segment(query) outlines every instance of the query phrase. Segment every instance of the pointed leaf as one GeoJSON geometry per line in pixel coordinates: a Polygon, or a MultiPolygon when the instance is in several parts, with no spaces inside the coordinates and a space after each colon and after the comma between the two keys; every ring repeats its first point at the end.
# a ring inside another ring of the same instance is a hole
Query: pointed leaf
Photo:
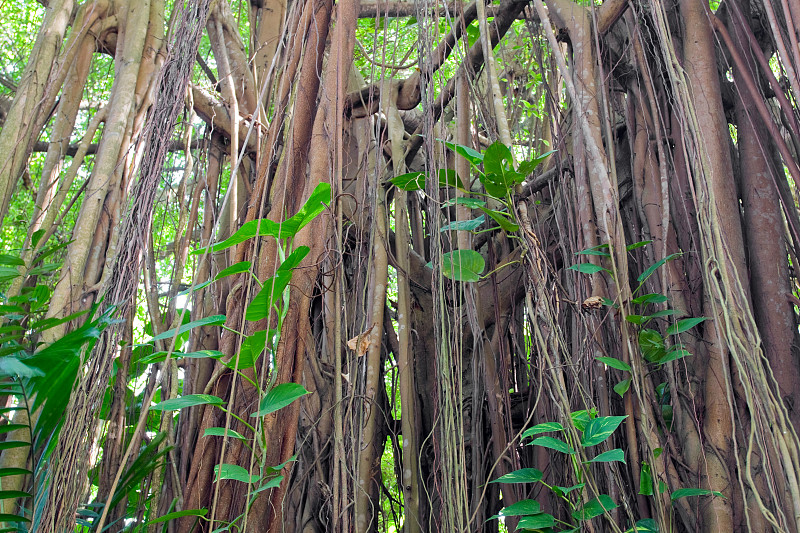
{"type": "Polygon", "coordinates": [[[154,337],[144,344],[148,344],[157,340],[170,339],[178,335],[180,335],[197,327],[204,326],[224,324],[226,318],[225,315],[216,315],[189,322],[177,328],[166,331],[165,332],[154,337]]]}
{"type": "Polygon", "coordinates": [[[642,305],[650,303],[662,303],[668,300],[666,296],[656,293],[650,293],[638,297],[631,300],[632,303],[642,305]]]}
{"type": "MultiPolygon", "coordinates": [[[[472,282],[479,281],[482,273],[485,267],[485,261],[479,252],[471,250],[456,250],[442,255],[442,275],[450,279],[458,281],[472,282]]],[[[432,266],[429,262],[427,266],[432,266]]]]}
{"type": "Polygon", "coordinates": [[[622,397],[629,390],[631,383],[631,377],[621,381],[616,384],[613,389],[616,393],[622,397]]]}
{"type": "Polygon", "coordinates": [[[282,295],[292,278],[292,270],[281,270],[279,269],[274,276],[265,281],[261,289],[246,309],[245,319],[249,321],[257,321],[268,317],[272,306],[282,295]]]}
{"type": "Polygon", "coordinates": [[[246,469],[238,465],[230,464],[218,464],[214,466],[215,482],[222,480],[233,480],[248,483],[256,483],[261,477],[257,475],[250,475],[246,469]]]}
{"type": "Polygon", "coordinates": [[[530,499],[525,499],[503,508],[500,512],[498,516],[506,517],[515,516],[521,516],[538,514],[540,511],[540,504],[534,500],[530,499]]]}
{"type": "Polygon", "coordinates": [[[672,260],[683,254],[680,253],[676,253],[670,255],[665,258],[658,261],[645,270],[637,279],[638,283],[642,283],[653,274],[656,270],[667,262],[667,261],[672,260]]]}
{"type": "Polygon", "coordinates": [[[585,447],[593,446],[601,443],[609,437],[627,417],[627,415],[622,416],[614,416],[598,417],[591,420],[587,425],[583,433],[582,444],[585,447]]]}
{"type": "Polygon", "coordinates": [[[258,412],[251,414],[251,417],[259,417],[267,415],[287,406],[299,398],[310,393],[303,386],[295,383],[285,383],[274,386],[261,401],[258,412]]]}
{"type": "Polygon", "coordinates": [[[529,530],[550,528],[554,527],[555,521],[553,515],[546,513],[541,513],[530,516],[526,516],[520,519],[518,526],[519,529],[531,529],[529,530]]]}
{"type": "Polygon", "coordinates": [[[534,468],[524,468],[512,472],[500,477],[500,478],[490,481],[490,483],[534,483],[540,481],[543,475],[541,471],[534,468]]]}
{"type": "Polygon", "coordinates": [[[208,511],[207,509],[189,509],[191,510],[186,510],[169,513],[155,519],[145,522],[145,526],[152,524],[164,522],[178,518],[186,516],[196,516],[200,517],[206,515],[208,511]]]}
{"type": "Polygon", "coordinates": [[[681,333],[686,331],[696,326],[706,320],[708,320],[708,317],[698,317],[694,318],[688,318],[680,320],[675,324],[674,324],[667,329],[667,335],[673,335],[681,333]]]}
{"type": "Polygon", "coordinates": [[[166,400],[154,405],[149,409],[156,411],[172,411],[194,406],[207,404],[220,406],[225,403],[222,399],[216,396],[205,394],[192,394],[166,400]]]}
{"type": "Polygon", "coordinates": [[[521,439],[542,433],[558,431],[563,431],[564,427],[560,424],[556,422],[548,422],[539,424],[528,429],[521,435],[521,439]]]}
{"type": "Polygon", "coordinates": [[[587,462],[593,463],[598,462],[619,462],[626,463],[623,450],[619,449],[615,449],[600,454],[587,462]]]}
{"type": "Polygon", "coordinates": [[[575,454],[575,451],[565,442],[559,439],[547,436],[543,436],[537,438],[532,441],[531,445],[540,446],[558,451],[567,454],[575,454]]]}
{"type": "Polygon", "coordinates": [[[441,232],[448,231],[473,231],[475,230],[485,223],[485,218],[482,214],[481,216],[471,220],[454,221],[447,224],[440,229],[441,232]]]}
{"type": "Polygon", "coordinates": [[[483,207],[479,208],[499,224],[498,225],[506,232],[511,233],[515,232],[519,230],[519,225],[513,222],[503,213],[483,207]]]}
{"type": "MultiPolygon", "coordinates": [[[[203,436],[225,436],[225,427],[212,427],[205,429],[203,436]]],[[[229,428],[227,431],[227,436],[229,437],[238,439],[247,442],[248,439],[241,434],[229,428]]]]}
{"type": "Polygon", "coordinates": [[[696,488],[682,488],[674,491],[670,496],[672,501],[685,497],[698,496],[705,496],[709,495],[718,496],[724,498],[726,497],[720,492],[708,489],[696,488]]]}
{"type": "Polygon", "coordinates": [[[612,510],[618,507],[618,506],[608,495],[602,494],[600,496],[589,501],[580,509],[572,513],[573,518],[577,520],[587,520],[602,515],[606,511],[612,510]]]}
{"type": "Polygon", "coordinates": [[[229,276],[244,272],[246,272],[250,269],[251,265],[251,261],[241,261],[223,270],[216,275],[214,279],[215,281],[229,276]]]}
{"type": "Polygon", "coordinates": [[[615,358],[602,356],[599,356],[595,358],[608,366],[617,369],[629,372],[633,369],[625,362],[615,358]]]}
{"type": "Polygon", "coordinates": [[[578,263],[580,264],[575,264],[567,268],[586,274],[591,274],[603,271],[608,271],[604,267],[590,263],[578,263]]]}

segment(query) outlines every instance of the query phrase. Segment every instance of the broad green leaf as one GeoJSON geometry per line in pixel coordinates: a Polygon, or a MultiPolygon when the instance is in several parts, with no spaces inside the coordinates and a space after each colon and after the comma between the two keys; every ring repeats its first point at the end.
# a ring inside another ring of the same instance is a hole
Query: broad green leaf
{"type": "Polygon", "coordinates": [[[196,516],[200,517],[206,515],[208,511],[207,509],[191,509],[187,510],[172,512],[164,515],[155,519],[148,521],[143,525],[150,525],[150,524],[166,522],[173,519],[180,518],[186,516],[196,516]]]}
{"type": "Polygon", "coordinates": [[[214,280],[208,280],[198,284],[193,287],[190,287],[176,294],[176,296],[184,296],[202,289],[213,283],[214,280]]]}
{"type": "MultiPolygon", "coordinates": [[[[480,253],[472,250],[456,250],[442,255],[442,275],[450,279],[458,281],[472,282],[480,280],[480,276],[485,268],[485,262],[480,253]]],[[[431,266],[430,261],[427,266],[431,266]]]]}
{"type": "Polygon", "coordinates": [[[575,253],[575,255],[595,255],[607,257],[610,257],[610,254],[607,250],[609,249],[609,245],[606,243],[589,248],[575,253]]]}
{"type": "Polygon", "coordinates": [[[591,411],[583,410],[576,411],[571,413],[570,415],[574,425],[580,432],[584,431],[587,425],[592,418],[596,416],[597,412],[596,408],[592,408],[591,411]]]}
{"type": "Polygon", "coordinates": [[[220,406],[225,403],[222,399],[216,396],[205,394],[192,394],[166,400],[154,405],[149,409],[156,411],[172,411],[194,406],[207,404],[220,406]]]}
{"type": "Polygon", "coordinates": [[[629,372],[633,369],[625,362],[615,358],[602,356],[599,356],[595,358],[608,366],[617,369],[629,372]]]}
{"type": "Polygon", "coordinates": [[[465,190],[464,184],[454,169],[440,169],[438,173],[439,181],[439,188],[450,187],[454,187],[463,190],[465,190]]]}
{"type": "Polygon", "coordinates": [[[588,502],[580,509],[572,513],[573,518],[577,520],[588,520],[601,515],[606,511],[613,510],[619,506],[608,495],[602,494],[598,497],[593,499],[588,502]]]}
{"type": "Polygon", "coordinates": [[[650,293],[638,297],[631,300],[632,303],[642,305],[650,303],[662,303],[668,300],[666,296],[656,293],[650,293]]]}
{"type": "Polygon", "coordinates": [[[474,231],[485,223],[485,218],[482,214],[481,216],[471,220],[454,221],[447,224],[440,229],[441,232],[448,231],[474,231]]]}
{"type": "Polygon", "coordinates": [[[642,283],[653,274],[656,270],[667,262],[667,261],[672,260],[683,254],[680,253],[676,253],[670,255],[665,258],[658,261],[645,270],[637,279],[638,283],[642,283]]]}
{"type": "Polygon", "coordinates": [[[21,266],[25,265],[24,261],[19,257],[6,254],[0,254],[0,265],[21,266]]]}
{"type": "Polygon", "coordinates": [[[490,483],[534,483],[540,481],[542,478],[543,474],[540,470],[533,468],[524,468],[512,472],[500,477],[500,478],[490,481],[490,483]]]}
{"type": "MultiPolygon", "coordinates": [[[[215,350],[201,350],[203,351],[189,352],[173,352],[171,358],[175,360],[180,359],[192,359],[209,358],[218,359],[224,355],[222,352],[215,350]]],[[[141,365],[163,362],[166,358],[167,352],[161,351],[141,358],[136,362],[141,365]]]]}
{"type": "Polygon", "coordinates": [[[148,344],[157,340],[170,339],[178,335],[180,335],[197,327],[204,326],[211,326],[224,324],[226,318],[225,315],[214,315],[198,320],[192,321],[177,328],[166,331],[150,339],[146,344],[148,344]]]}
{"type": "Polygon", "coordinates": [[[527,177],[530,174],[548,157],[552,154],[556,152],[556,150],[551,150],[547,152],[538,156],[531,160],[523,161],[518,165],[517,172],[527,177]]]}
{"type": "Polygon", "coordinates": [[[667,329],[667,335],[675,335],[686,331],[696,326],[706,320],[708,320],[708,317],[697,317],[695,318],[688,318],[680,320],[675,324],[674,324],[667,329]]]}
{"type": "Polygon", "coordinates": [[[639,333],[639,344],[643,357],[650,362],[657,362],[664,356],[665,352],[664,339],[657,331],[650,329],[642,329],[639,333]]]}
{"type": "MultiPolygon", "coordinates": [[[[280,223],[267,219],[254,220],[246,223],[230,237],[212,246],[209,251],[217,252],[229,248],[256,236],[270,236],[282,239],[289,239],[293,237],[304,227],[320,214],[331,201],[330,183],[320,183],[311,194],[309,198],[301,209],[292,217],[280,223]]],[[[207,249],[200,249],[192,252],[193,255],[204,253],[207,249]]]]}
{"type": "Polygon", "coordinates": [[[645,246],[653,242],[652,240],[648,240],[646,241],[642,241],[625,246],[627,251],[631,251],[645,246]]]}
{"type": "Polygon", "coordinates": [[[662,358],[657,363],[663,364],[672,361],[680,359],[692,355],[689,351],[681,347],[674,347],[666,352],[662,358]]]}
{"type": "Polygon", "coordinates": [[[479,152],[470,147],[449,142],[443,141],[446,146],[458,154],[466,158],[470,163],[474,165],[478,165],[483,162],[484,156],[479,152]]]}
{"type": "Polygon", "coordinates": [[[591,274],[603,271],[608,271],[604,267],[590,263],[578,263],[580,264],[575,264],[567,268],[586,274],[591,274]]]}
{"type": "Polygon", "coordinates": [[[617,428],[627,418],[627,414],[623,416],[614,416],[598,417],[589,421],[583,433],[582,444],[585,447],[593,446],[604,442],[617,428]]]}
{"type": "Polygon", "coordinates": [[[541,512],[539,503],[531,499],[525,499],[503,508],[498,515],[502,517],[519,516],[533,515],[541,512]]]}
{"type": "Polygon", "coordinates": [[[555,520],[552,514],[545,513],[538,514],[521,518],[518,524],[518,528],[523,529],[541,529],[554,527],[555,520]]]}
{"type": "Polygon", "coordinates": [[[15,279],[21,275],[17,268],[15,267],[0,266],[0,282],[9,281],[15,279]]]}
{"type": "Polygon", "coordinates": [[[42,237],[46,232],[47,231],[43,228],[36,231],[32,234],[31,241],[31,246],[36,247],[42,237]]]}
{"type": "Polygon", "coordinates": [[[548,422],[539,424],[528,429],[521,435],[521,439],[542,433],[558,431],[563,431],[564,427],[560,424],[556,422],[548,422]]]}
{"type": "Polygon", "coordinates": [[[243,342],[239,354],[238,366],[239,370],[252,368],[265,349],[268,330],[260,330],[249,336],[243,342]]]}
{"type": "Polygon", "coordinates": [[[726,498],[721,492],[708,489],[696,488],[681,488],[683,489],[678,489],[673,492],[670,497],[672,501],[685,497],[698,496],[704,496],[711,495],[726,498]]]}
{"type": "MultiPolygon", "coordinates": [[[[203,436],[225,436],[225,427],[212,427],[205,429],[203,436]]],[[[241,434],[229,428],[227,431],[227,436],[229,437],[238,439],[246,442],[248,439],[241,434]]]]}
{"type": "Polygon", "coordinates": [[[619,462],[626,463],[623,450],[619,449],[615,449],[602,453],[587,462],[593,463],[598,462],[619,462]]]}
{"type": "Polygon", "coordinates": [[[635,526],[629,529],[624,533],[659,533],[659,528],[657,522],[653,519],[642,519],[636,522],[635,526]]]}
{"type": "Polygon", "coordinates": [[[257,321],[268,317],[272,306],[282,295],[292,278],[292,270],[281,270],[279,269],[274,276],[265,281],[261,289],[247,308],[245,315],[245,319],[249,321],[257,321]]]}
{"type": "Polygon", "coordinates": [[[401,190],[410,191],[424,190],[426,175],[424,172],[412,172],[399,175],[392,178],[389,181],[401,190]]]}
{"type": "Polygon", "coordinates": [[[218,464],[214,466],[215,482],[222,480],[233,480],[248,483],[255,483],[260,479],[260,475],[250,475],[246,469],[238,465],[230,464],[218,464]]]}
{"type": "Polygon", "coordinates": [[[259,417],[267,415],[287,406],[299,398],[310,393],[303,386],[295,383],[282,383],[273,387],[260,402],[259,409],[256,413],[251,414],[251,417],[259,417]]]}
{"type": "Polygon", "coordinates": [[[442,207],[449,207],[455,205],[463,205],[474,209],[482,207],[486,205],[486,201],[474,198],[464,197],[457,197],[448,200],[442,204],[442,207]]]}
{"type": "Polygon", "coordinates": [[[519,230],[519,225],[513,222],[503,213],[483,207],[479,208],[499,224],[498,225],[506,232],[511,233],[515,232],[519,230]]]}
{"type": "Polygon", "coordinates": [[[638,315],[636,314],[626,315],[625,320],[628,322],[633,324],[640,325],[648,321],[650,317],[648,316],[638,315]]]}
{"type": "Polygon", "coordinates": [[[215,281],[226,277],[244,272],[246,272],[250,269],[251,265],[251,261],[242,261],[223,270],[216,275],[214,279],[215,281]]]}
{"type": "Polygon", "coordinates": [[[308,246],[303,245],[298,247],[289,254],[277,269],[279,271],[288,271],[296,268],[305,257],[306,257],[310,250],[308,246]]]}
{"type": "Polygon", "coordinates": [[[631,379],[627,378],[617,383],[613,388],[613,389],[618,395],[623,396],[629,390],[631,383],[631,379]]]}
{"type": "Polygon", "coordinates": [[[575,451],[565,442],[559,439],[547,436],[543,436],[535,439],[531,442],[531,445],[536,445],[555,450],[569,455],[575,454],[575,451]]]}
{"type": "Polygon", "coordinates": [[[557,496],[561,497],[567,495],[571,492],[575,490],[582,489],[585,485],[585,483],[580,483],[569,487],[557,486],[553,486],[553,492],[555,492],[557,496]]]}
{"type": "Polygon", "coordinates": [[[675,315],[677,311],[673,309],[664,309],[666,310],[661,310],[653,313],[648,317],[650,318],[656,318],[675,315]]]}

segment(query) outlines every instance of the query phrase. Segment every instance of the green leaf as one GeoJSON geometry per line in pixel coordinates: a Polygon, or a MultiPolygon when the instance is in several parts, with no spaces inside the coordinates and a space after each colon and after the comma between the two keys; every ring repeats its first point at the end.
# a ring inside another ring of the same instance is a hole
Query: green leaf
{"type": "Polygon", "coordinates": [[[24,522],[29,523],[32,521],[25,517],[17,515],[4,513],[0,513],[0,522],[24,522]]]}
{"type": "MultiPolygon", "coordinates": [[[[210,428],[206,428],[204,432],[203,437],[208,436],[225,436],[225,427],[212,427],[210,428]]],[[[227,436],[229,437],[238,439],[247,442],[248,439],[241,434],[229,428],[227,431],[227,436]]]]}
{"type": "Polygon", "coordinates": [[[233,480],[248,483],[255,483],[260,479],[260,475],[250,475],[246,469],[238,465],[230,464],[218,464],[214,466],[215,482],[222,480],[233,480]]]}
{"type": "Polygon", "coordinates": [[[650,329],[642,329],[639,333],[639,344],[643,357],[650,362],[657,362],[664,356],[665,352],[664,339],[657,331],[650,329]]]}
{"type": "Polygon", "coordinates": [[[251,414],[251,417],[259,417],[267,415],[287,406],[299,398],[310,393],[303,386],[295,383],[283,383],[273,387],[261,401],[259,405],[259,410],[255,413],[251,414]]]}
{"type": "Polygon", "coordinates": [[[279,269],[274,276],[265,281],[261,289],[246,309],[245,319],[249,321],[257,321],[265,318],[269,316],[271,307],[276,300],[281,297],[292,278],[292,270],[281,270],[279,269]]]}
{"type": "Polygon", "coordinates": [[[585,447],[593,446],[601,443],[611,436],[611,435],[627,417],[627,415],[622,416],[614,416],[598,417],[589,421],[583,433],[582,444],[585,447]]]}
{"type": "Polygon", "coordinates": [[[571,492],[575,490],[582,489],[585,485],[585,483],[580,483],[570,487],[557,486],[553,486],[553,491],[556,495],[560,497],[568,495],[571,492]]]}
{"type": "Polygon", "coordinates": [[[268,330],[261,330],[255,332],[243,341],[239,354],[238,366],[239,370],[252,368],[265,349],[268,330]]]}
{"type": "Polygon", "coordinates": [[[251,266],[251,261],[241,261],[225,269],[220,272],[215,276],[214,281],[233,275],[248,271],[251,266]]]}
{"type": "Polygon", "coordinates": [[[575,255],[594,255],[606,257],[610,257],[610,253],[606,250],[610,249],[608,243],[602,244],[580,251],[575,253],[575,255]]]}
{"type": "Polygon", "coordinates": [[[216,396],[205,394],[192,394],[166,400],[154,405],[149,409],[156,411],[172,411],[194,406],[207,404],[220,406],[225,403],[222,399],[216,396]]]}
{"type": "Polygon", "coordinates": [[[640,475],[640,483],[639,494],[647,496],[653,496],[653,485],[651,472],[651,468],[647,462],[643,461],[641,466],[640,475]]]}
{"type": "Polygon", "coordinates": [[[498,224],[505,232],[510,233],[517,232],[520,226],[510,220],[505,213],[500,212],[482,207],[480,209],[498,223],[498,224]]]}
{"type": "Polygon", "coordinates": [[[42,237],[46,232],[47,231],[43,228],[38,230],[33,233],[31,239],[31,243],[33,247],[36,247],[42,237]]]}
{"type": "Polygon", "coordinates": [[[282,475],[278,475],[271,478],[265,483],[259,487],[255,490],[251,492],[251,495],[255,495],[265,490],[278,487],[284,478],[282,475]]]}
{"type": "Polygon", "coordinates": [[[631,383],[631,379],[627,378],[617,383],[613,388],[616,393],[622,397],[629,390],[631,383]]]}
{"type": "Polygon", "coordinates": [[[521,435],[521,439],[542,433],[558,431],[563,431],[564,427],[560,424],[556,422],[545,422],[528,429],[521,435]]]}
{"type": "Polygon", "coordinates": [[[24,266],[25,262],[19,257],[6,254],[0,254],[0,265],[20,266],[24,266]]]}
{"type": "Polygon", "coordinates": [[[587,462],[593,463],[600,462],[619,462],[626,463],[623,450],[617,448],[600,454],[587,462]]]}
{"type": "Polygon", "coordinates": [[[552,514],[545,513],[538,514],[521,518],[518,524],[518,528],[523,529],[541,529],[554,527],[555,520],[552,514]]]}
{"type": "Polygon", "coordinates": [[[277,269],[279,271],[289,271],[299,266],[300,262],[306,257],[310,250],[308,246],[303,245],[298,247],[289,254],[277,269]]]}
{"type": "Polygon", "coordinates": [[[641,315],[632,314],[625,317],[625,320],[633,324],[640,325],[648,321],[650,317],[641,315]]]}
{"type": "Polygon", "coordinates": [[[525,499],[503,508],[499,513],[498,516],[504,517],[532,515],[540,513],[540,504],[534,500],[530,499],[525,499]]]}
{"type": "Polygon", "coordinates": [[[450,187],[454,187],[463,190],[465,190],[464,184],[454,169],[440,169],[438,173],[439,179],[439,188],[450,187]]]}
{"type": "Polygon", "coordinates": [[[473,165],[478,165],[483,162],[484,156],[479,152],[467,146],[456,144],[449,142],[443,141],[446,146],[469,161],[473,165]]]}
{"type": "Polygon", "coordinates": [[[724,498],[726,497],[720,492],[708,489],[696,488],[683,488],[675,490],[670,497],[672,501],[685,497],[698,496],[705,496],[709,495],[718,496],[724,498]]]}
{"type": "Polygon", "coordinates": [[[0,434],[6,433],[20,429],[27,429],[30,427],[26,424],[7,424],[3,425],[0,425],[0,434]]]}
{"type": "Polygon", "coordinates": [[[650,293],[638,297],[631,300],[632,303],[642,305],[650,303],[662,303],[668,300],[666,296],[656,293],[650,293]]]}
{"type": "Polygon", "coordinates": [[[208,511],[207,509],[191,509],[187,510],[172,512],[164,515],[155,519],[148,521],[144,524],[145,526],[156,523],[160,523],[179,518],[186,516],[196,516],[200,517],[206,515],[208,511]]]}
{"type": "Polygon", "coordinates": [[[570,415],[574,425],[579,431],[583,432],[591,419],[596,416],[597,412],[596,408],[592,408],[591,412],[586,410],[581,410],[573,412],[570,415]]]}
{"type": "Polygon", "coordinates": [[[8,449],[30,446],[30,442],[20,441],[5,441],[0,443],[0,452],[8,449]]]}
{"type": "Polygon", "coordinates": [[[652,240],[648,240],[646,241],[642,241],[625,246],[627,251],[631,251],[645,246],[653,242],[652,240]]]}
{"type": "Polygon", "coordinates": [[[390,182],[401,190],[410,191],[424,190],[426,175],[424,172],[413,172],[409,173],[403,174],[394,177],[389,180],[390,182]]]}
{"type": "Polygon", "coordinates": [[[535,439],[530,444],[555,450],[569,455],[575,454],[575,451],[565,442],[559,439],[547,436],[543,436],[535,439]]]}
{"type": "Polygon", "coordinates": [[[680,346],[676,346],[666,352],[662,358],[658,360],[658,364],[663,364],[668,362],[680,359],[692,355],[689,351],[680,346]]]}
{"type": "Polygon", "coordinates": [[[658,318],[667,316],[671,316],[677,313],[677,311],[672,309],[664,309],[666,310],[661,310],[653,313],[648,317],[651,318],[658,318]]]}
{"type": "Polygon", "coordinates": [[[686,331],[696,326],[706,320],[708,320],[708,317],[697,317],[695,318],[688,318],[680,320],[675,324],[674,324],[667,329],[667,335],[675,335],[686,331]]]}
{"type": "Polygon", "coordinates": [[[0,266],[0,282],[10,281],[20,276],[20,272],[18,271],[16,267],[12,267],[0,266]]]}
{"type": "Polygon", "coordinates": [[[613,510],[619,506],[608,495],[602,494],[595,498],[594,498],[588,502],[580,509],[572,513],[573,518],[577,520],[588,520],[601,515],[606,511],[613,510]]]}
{"type": "MultiPolygon", "coordinates": [[[[478,252],[471,250],[456,250],[442,255],[442,275],[450,279],[458,281],[472,282],[479,281],[482,273],[485,267],[485,262],[482,256],[478,252]]],[[[429,262],[427,266],[432,266],[429,262]]]]}
{"type": "MultiPolygon", "coordinates": [[[[224,355],[222,352],[215,350],[201,350],[203,351],[189,352],[173,352],[171,358],[175,360],[180,359],[194,359],[209,358],[218,359],[224,355]]],[[[143,365],[166,361],[166,351],[159,351],[141,358],[136,362],[143,365]]]]}
{"type": "Polygon", "coordinates": [[[602,266],[591,263],[578,263],[580,264],[575,264],[567,268],[586,274],[591,274],[603,271],[609,272],[602,266]]]}
{"type": "Polygon", "coordinates": [[[663,265],[668,261],[672,260],[683,254],[680,253],[676,253],[670,255],[665,258],[658,261],[646,269],[637,279],[638,283],[642,283],[654,273],[657,269],[663,265]]]}
{"type": "Polygon", "coordinates": [[[482,214],[481,216],[471,220],[454,221],[447,224],[440,229],[441,232],[448,231],[473,231],[480,227],[485,222],[485,218],[482,214]]]}
{"type": "Polygon", "coordinates": [[[31,498],[32,494],[24,491],[14,490],[0,490],[0,499],[23,498],[31,498]]]}
{"type": "MultiPolygon", "coordinates": [[[[330,183],[320,183],[311,194],[302,208],[292,217],[280,223],[267,219],[254,220],[246,223],[230,237],[212,246],[209,251],[217,252],[229,248],[256,236],[270,236],[282,239],[289,239],[293,237],[304,227],[320,214],[331,201],[331,194],[330,183]]],[[[207,249],[200,249],[192,252],[193,255],[204,253],[207,249]]]]}
{"type": "Polygon", "coordinates": [[[659,533],[659,528],[657,522],[653,519],[642,519],[636,522],[635,527],[629,529],[624,533],[659,533]]]}
{"type": "Polygon", "coordinates": [[[442,207],[449,207],[455,205],[463,205],[475,209],[482,207],[486,205],[486,201],[474,198],[464,197],[460,196],[460,197],[453,198],[448,200],[442,204],[442,207]]]}
{"type": "Polygon", "coordinates": [[[631,367],[625,362],[615,358],[602,356],[599,356],[595,358],[608,366],[616,369],[624,371],[631,372],[631,367]]]}
{"type": "Polygon", "coordinates": [[[154,337],[144,344],[148,344],[157,340],[170,339],[178,335],[180,335],[197,327],[204,326],[211,326],[224,324],[226,318],[225,315],[214,315],[198,320],[192,321],[177,328],[166,331],[154,337]]]}
{"type": "Polygon", "coordinates": [[[556,150],[551,150],[547,152],[538,156],[531,160],[525,161],[521,161],[517,169],[517,172],[527,177],[530,174],[548,157],[552,154],[556,152],[556,150]]]}
{"type": "Polygon", "coordinates": [[[543,474],[540,470],[533,468],[524,468],[509,473],[497,479],[490,481],[490,483],[534,483],[540,481],[542,478],[543,474]]]}
{"type": "Polygon", "coordinates": [[[15,475],[31,475],[34,473],[31,471],[23,468],[9,467],[4,468],[0,468],[0,477],[15,475]]]}

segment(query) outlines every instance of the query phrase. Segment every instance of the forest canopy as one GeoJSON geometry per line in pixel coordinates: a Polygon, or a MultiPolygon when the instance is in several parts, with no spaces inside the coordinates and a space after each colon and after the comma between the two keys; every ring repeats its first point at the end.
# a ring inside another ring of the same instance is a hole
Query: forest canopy
{"type": "Polygon", "coordinates": [[[800,531],[800,286],[797,275],[800,241],[800,0],[773,0],[454,0],[27,0],[0,4],[0,531],[17,532],[573,532],[800,531]]]}

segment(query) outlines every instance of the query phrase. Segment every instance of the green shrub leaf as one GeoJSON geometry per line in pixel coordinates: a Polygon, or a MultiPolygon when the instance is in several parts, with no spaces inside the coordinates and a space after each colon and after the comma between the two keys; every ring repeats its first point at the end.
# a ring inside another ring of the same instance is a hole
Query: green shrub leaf
{"type": "Polygon", "coordinates": [[[540,470],[533,468],[524,468],[509,473],[500,477],[500,478],[490,481],[490,483],[534,483],[540,481],[542,478],[543,474],[540,470]]]}
{"type": "Polygon", "coordinates": [[[685,497],[698,496],[705,496],[710,495],[722,497],[724,498],[724,496],[721,492],[708,489],[696,488],[682,488],[674,491],[670,496],[672,501],[685,497]]]}
{"type": "Polygon", "coordinates": [[[575,454],[575,451],[565,442],[559,439],[547,436],[543,436],[537,438],[532,441],[531,445],[539,446],[555,450],[569,455],[575,454]]]}
{"type": "Polygon", "coordinates": [[[233,480],[251,484],[255,483],[260,479],[260,475],[250,475],[246,469],[238,465],[230,464],[214,465],[215,482],[222,480],[233,480]]]}
{"type": "Polygon", "coordinates": [[[613,510],[619,506],[608,495],[602,494],[595,498],[594,498],[588,502],[580,509],[572,513],[573,518],[577,520],[588,520],[601,515],[606,511],[613,510]]]}
{"type": "Polygon", "coordinates": [[[623,450],[619,449],[615,449],[602,453],[587,462],[593,463],[598,462],[619,462],[626,463],[623,450]]]}
{"type": "Polygon", "coordinates": [[[220,406],[225,403],[222,399],[216,396],[205,394],[192,394],[170,399],[160,402],[149,409],[156,411],[172,411],[194,406],[207,404],[220,406]]]}
{"type": "Polygon", "coordinates": [[[593,446],[604,442],[617,428],[627,417],[627,415],[623,416],[614,416],[598,417],[589,421],[583,433],[582,444],[585,447],[593,446]]]}
{"type": "Polygon", "coordinates": [[[259,405],[259,410],[255,413],[251,414],[251,417],[259,417],[267,415],[287,406],[299,398],[310,393],[303,386],[295,383],[283,383],[273,387],[261,401],[259,405]]]}
{"type": "Polygon", "coordinates": [[[667,329],[667,335],[673,335],[681,333],[686,331],[696,326],[704,321],[708,319],[708,317],[698,317],[694,318],[688,318],[680,320],[675,324],[674,324],[667,329]]]}
{"type": "Polygon", "coordinates": [[[633,369],[625,362],[615,358],[602,356],[599,356],[595,358],[608,366],[617,369],[629,372],[633,369]]]}

